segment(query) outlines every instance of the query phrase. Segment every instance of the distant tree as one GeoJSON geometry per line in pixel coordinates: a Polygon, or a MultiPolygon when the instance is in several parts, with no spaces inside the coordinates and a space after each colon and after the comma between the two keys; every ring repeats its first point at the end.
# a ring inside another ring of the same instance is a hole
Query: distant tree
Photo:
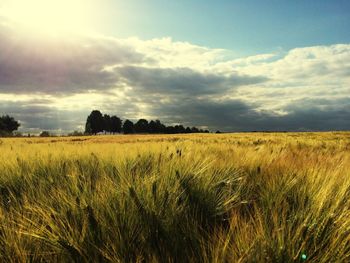
{"type": "Polygon", "coordinates": [[[138,133],[144,133],[159,134],[163,133],[170,134],[195,133],[209,133],[208,130],[199,129],[196,127],[185,127],[180,124],[173,126],[167,126],[163,124],[158,120],[152,120],[149,122],[145,119],[139,119],[135,124],[129,120],[127,120],[123,123],[119,117],[115,116],[110,116],[106,114],[102,115],[100,111],[94,109],[88,117],[86,122],[85,129],[85,134],[96,134],[103,131],[111,133],[119,133],[123,131],[125,134],[138,133]]]}
{"type": "Polygon", "coordinates": [[[104,125],[103,130],[106,132],[111,132],[111,118],[108,114],[104,114],[103,119],[104,124],[103,127],[104,125]]]}
{"type": "Polygon", "coordinates": [[[174,134],[175,132],[175,128],[172,126],[166,126],[165,129],[165,133],[168,134],[174,134]]]}
{"type": "Polygon", "coordinates": [[[52,135],[47,131],[42,131],[39,136],[42,137],[49,137],[52,135]]]}
{"type": "Polygon", "coordinates": [[[185,133],[186,130],[183,125],[177,125],[173,128],[175,128],[175,133],[179,133],[177,134],[181,133],[185,133]]]}
{"type": "Polygon", "coordinates": [[[93,110],[89,116],[88,117],[86,122],[86,126],[85,132],[89,134],[96,134],[103,131],[104,129],[104,119],[101,112],[97,110],[93,110]]]}
{"type": "Polygon", "coordinates": [[[18,129],[20,125],[20,123],[14,119],[15,118],[8,116],[10,115],[6,115],[1,117],[0,118],[0,131],[7,133],[12,134],[12,132],[18,129]]]}
{"type": "Polygon", "coordinates": [[[218,129],[216,132],[216,134],[220,134],[221,133],[218,129]]]}
{"type": "Polygon", "coordinates": [[[134,126],[133,122],[129,120],[125,120],[124,124],[123,125],[123,130],[124,134],[130,134],[134,133],[134,126]]]}
{"type": "Polygon", "coordinates": [[[190,127],[186,127],[185,132],[186,133],[192,133],[192,131],[190,127]]]}
{"type": "MultiPolygon", "coordinates": [[[[152,125],[153,133],[164,133],[165,131],[165,125],[160,122],[160,120],[155,120],[157,121],[154,121],[152,125]]],[[[150,122],[148,125],[149,129],[150,127],[150,122]]]]}
{"type": "Polygon", "coordinates": [[[148,125],[148,129],[149,133],[154,134],[154,133],[158,133],[157,130],[157,125],[155,121],[153,120],[151,120],[148,125]]]}
{"type": "Polygon", "coordinates": [[[156,133],[164,133],[165,131],[166,126],[159,121],[161,120],[157,120],[155,121],[156,125],[156,133]]]}
{"type": "Polygon", "coordinates": [[[149,125],[147,120],[145,119],[141,119],[139,120],[135,123],[134,128],[136,133],[148,133],[149,131],[149,125]]]}
{"type": "Polygon", "coordinates": [[[5,131],[5,125],[2,118],[4,117],[0,117],[0,131],[5,131]]]}
{"type": "Polygon", "coordinates": [[[76,131],[76,130],[68,134],[68,136],[83,136],[84,134],[84,133],[80,131],[76,131]]]}
{"type": "Polygon", "coordinates": [[[162,124],[159,120],[153,121],[155,120],[151,120],[148,125],[148,133],[156,134],[160,134],[165,132],[165,130],[166,126],[162,124]]]}
{"type": "Polygon", "coordinates": [[[198,133],[199,131],[199,129],[195,127],[192,127],[191,130],[192,133],[198,133]]]}
{"type": "Polygon", "coordinates": [[[112,116],[111,119],[111,131],[113,134],[116,133],[120,133],[122,128],[122,121],[119,117],[115,116],[112,116]]]}
{"type": "Polygon", "coordinates": [[[86,135],[92,134],[91,123],[87,121],[85,126],[85,130],[84,134],[88,134],[86,135]]]}
{"type": "Polygon", "coordinates": [[[16,137],[24,137],[23,133],[21,132],[13,132],[13,136],[16,137]]]}

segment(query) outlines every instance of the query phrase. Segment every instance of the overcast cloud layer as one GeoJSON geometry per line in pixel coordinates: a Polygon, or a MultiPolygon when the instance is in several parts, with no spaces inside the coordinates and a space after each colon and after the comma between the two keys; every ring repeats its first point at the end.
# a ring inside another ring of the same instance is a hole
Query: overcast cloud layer
{"type": "Polygon", "coordinates": [[[50,130],[58,132],[65,132],[83,128],[86,117],[92,109],[99,109],[104,112],[135,120],[140,117],[159,119],[169,124],[179,123],[199,126],[213,130],[234,131],[263,130],[350,130],[350,44],[298,48],[273,54],[264,54],[232,60],[232,51],[202,47],[183,42],[175,42],[168,38],[145,41],[136,38],[120,39],[99,36],[62,38],[29,35],[15,26],[4,22],[0,22],[0,114],[10,114],[21,121],[23,131],[35,132],[41,130],[50,130]]]}

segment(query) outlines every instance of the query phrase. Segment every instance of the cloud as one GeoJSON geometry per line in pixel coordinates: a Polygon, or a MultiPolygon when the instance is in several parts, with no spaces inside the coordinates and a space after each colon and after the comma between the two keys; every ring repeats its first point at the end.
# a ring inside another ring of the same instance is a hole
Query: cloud
{"type": "Polygon", "coordinates": [[[315,130],[319,131],[336,130],[345,130],[350,128],[350,97],[335,100],[311,100],[307,99],[300,101],[296,101],[287,107],[288,113],[284,115],[276,114],[269,111],[259,111],[257,105],[248,103],[241,100],[225,100],[221,101],[201,100],[195,100],[191,99],[179,101],[176,103],[160,105],[153,108],[153,114],[160,114],[162,119],[166,120],[171,123],[184,123],[188,125],[209,126],[212,130],[235,131],[307,131],[315,130]]]}
{"type": "Polygon", "coordinates": [[[233,51],[203,47],[186,42],[177,42],[169,38],[142,40],[135,38],[123,39],[101,36],[70,36],[66,38],[29,34],[13,23],[0,20],[0,114],[10,114],[22,121],[22,130],[38,130],[46,129],[64,132],[83,128],[87,114],[94,109],[99,109],[107,113],[116,114],[124,118],[135,119],[143,117],[160,119],[168,123],[182,123],[190,126],[194,125],[227,131],[268,130],[341,130],[350,129],[349,117],[350,113],[350,44],[308,47],[233,59],[233,51]]]}
{"type": "Polygon", "coordinates": [[[129,66],[125,67],[117,68],[116,71],[125,82],[129,86],[141,93],[186,96],[198,96],[212,94],[222,94],[231,90],[236,87],[249,85],[264,82],[268,78],[234,74],[228,76],[212,73],[205,73],[196,71],[190,68],[152,68],[129,66]]]}
{"type": "Polygon", "coordinates": [[[130,38],[125,40],[128,44],[136,47],[136,50],[143,54],[146,54],[148,58],[153,60],[152,64],[154,67],[165,68],[190,68],[196,70],[212,69],[213,65],[214,65],[221,61],[226,61],[228,57],[233,56],[232,52],[222,49],[214,49],[196,45],[186,42],[174,41],[169,37],[147,40],[141,40],[137,38],[130,38]]]}
{"type": "Polygon", "coordinates": [[[45,38],[41,36],[28,36],[20,32],[14,31],[10,28],[0,24],[0,93],[21,93],[66,94],[86,92],[93,90],[107,90],[115,87],[118,82],[118,77],[114,74],[105,69],[109,66],[124,65],[143,62],[146,57],[134,50],[134,47],[124,44],[116,39],[97,37],[82,37],[78,39],[66,39],[49,36],[45,38]]]}

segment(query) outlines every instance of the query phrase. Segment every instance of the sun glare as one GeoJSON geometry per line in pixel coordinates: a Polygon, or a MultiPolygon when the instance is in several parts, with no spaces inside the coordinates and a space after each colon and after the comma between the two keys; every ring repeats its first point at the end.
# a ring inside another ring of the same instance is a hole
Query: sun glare
{"type": "Polygon", "coordinates": [[[78,0],[12,0],[7,2],[2,6],[0,8],[0,14],[14,21],[23,25],[28,28],[39,31],[52,32],[73,32],[85,30],[89,18],[87,4],[88,1],[78,0]]]}

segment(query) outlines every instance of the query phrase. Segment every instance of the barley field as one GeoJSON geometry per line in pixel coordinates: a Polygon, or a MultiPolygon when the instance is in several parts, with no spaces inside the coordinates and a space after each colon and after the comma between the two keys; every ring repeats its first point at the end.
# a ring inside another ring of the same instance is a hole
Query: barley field
{"type": "Polygon", "coordinates": [[[224,134],[156,135],[31,138],[0,139],[0,262],[350,262],[350,133],[344,132],[327,133],[248,133],[224,134]]]}

